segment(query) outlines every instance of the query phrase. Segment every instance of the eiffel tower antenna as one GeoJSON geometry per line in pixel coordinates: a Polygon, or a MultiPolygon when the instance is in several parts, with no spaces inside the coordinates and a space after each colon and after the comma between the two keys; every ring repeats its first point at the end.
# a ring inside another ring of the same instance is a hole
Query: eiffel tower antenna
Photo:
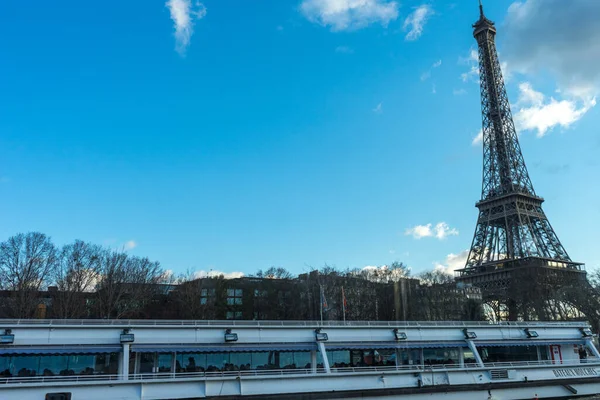
{"type": "Polygon", "coordinates": [[[458,271],[457,281],[481,287],[484,298],[493,299],[515,299],[515,280],[520,272],[535,273],[532,284],[552,285],[548,277],[555,277],[557,283],[585,279],[584,265],[572,261],[549,222],[542,208],[543,199],[536,194],[527,170],[514,124],[495,43],[496,30],[495,23],[485,17],[481,0],[479,0],[480,18],[473,26],[473,34],[478,44],[483,140],[483,172],[481,200],[475,205],[480,211],[469,255],[464,269],[458,271]]]}

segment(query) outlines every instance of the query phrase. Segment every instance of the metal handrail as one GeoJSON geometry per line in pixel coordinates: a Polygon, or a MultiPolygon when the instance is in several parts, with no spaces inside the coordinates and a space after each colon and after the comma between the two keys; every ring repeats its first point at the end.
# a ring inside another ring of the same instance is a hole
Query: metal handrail
{"type": "Polygon", "coordinates": [[[588,323],[584,321],[554,322],[555,321],[501,322],[475,321],[273,321],[263,320],[259,321],[243,320],[141,320],[85,319],[0,319],[0,326],[23,326],[32,325],[37,326],[46,325],[54,327],[67,326],[90,326],[109,327],[113,326],[120,327],[124,326],[157,327],[205,327],[209,326],[246,327],[424,327],[468,327],[481,326],[485,327],[500,326],[513,326],[517,327],[526,326],[571,327],[589,327],[588,323]]]}
{"type": "MultiPolygon", "coordinates": [[[[432,371],[439,372],[462,370],[466,371],[473,370],[490,370],[496,368],[558,367],[563,366],[577,366],[582,367],[593,366],[598,367],[600,363],[600,358],[589,358],[583,363],[578,359],[559,362],[551,360],[512,362],[501,362],[485,363],[483,368],[475,363],[465,363],[463,368],[458,364],[418,365],[381,366],[361,367],[331,367],[331,373],[352,373],[357,374],[374,373],[414,372],[423,373],[432,371]]],[[[283,369],[261,370],[218,371],[210,372],[165,372],[130,374],[128,379],[135,381],[198,379],[249,377],[324,374],[325,368],[317,368],[315,372],[311,369],[283,369]]],[[[70,375],[68,376],[45,376],[0,378],[0,384],[18,384],[29,383],[33,384],[71,382],[80,382],[123,381],[119,375],[70,375]]]]}

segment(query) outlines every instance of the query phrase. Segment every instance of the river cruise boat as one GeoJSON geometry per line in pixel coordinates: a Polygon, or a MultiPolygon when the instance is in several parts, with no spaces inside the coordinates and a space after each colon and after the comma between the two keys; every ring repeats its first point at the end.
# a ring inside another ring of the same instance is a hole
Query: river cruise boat
{"type": "Polygon", "coordinates": [[[574,398],[600,393],[600,355],[593,342],[594,336],[586,323],[572,322],[391,322],[207,321],[54,320],[0,320],[0,400],[61,400],[270,399],[481,399],[523,399],[574,398]]]}

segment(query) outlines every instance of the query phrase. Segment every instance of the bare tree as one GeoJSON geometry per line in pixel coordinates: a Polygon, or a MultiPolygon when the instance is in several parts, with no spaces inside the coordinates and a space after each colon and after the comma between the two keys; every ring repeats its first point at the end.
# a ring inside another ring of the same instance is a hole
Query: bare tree
{"type": "Polygon", "coordinates": [[[102,263],[101,262],[103,251],[100,246],[95,245],[78,240],[72,244],[67,245],[62,248],[57,265],[54,271],[54,278],[57,289],[54,299],[53,310],[54,316],[65,319],[74,318],[81,318],[87,315],[88,311],[86,301],[91,298],[91,294],[98,282],[100,275],[102,263]]]}
{"type": "Polygon", "coordinates": [[[31,318],[35,316],[40,300],[40,291],[46,289],[48,277],[56,263],[56,249],[48,236],[38,232],[32,232],[25,234],[20,234],[10,237],[7,241],[0,243],[0,287],[11,292],[9,308],[13,317],[22,318],[31,318]]]}
{"type": "Polygon", "coordinates": [[[109,318],[136,317],[151,301],[156,294],[160,293],[160,286],[165,276],[158,262],[153,262],[146,258],[132,257],[123,252],[105,250],[101,258],[100,277],[96,287],[95,308],[98,315],[103,318],[109,318]]]}
{"type": "Polygon", "coordinates": [[[280,267],[271,267],[265,271],[261,270],[257,271],[256,275],[258,278],[273,279],[290,279],[294,278],[294,275],[284,268],[280,267]]]}

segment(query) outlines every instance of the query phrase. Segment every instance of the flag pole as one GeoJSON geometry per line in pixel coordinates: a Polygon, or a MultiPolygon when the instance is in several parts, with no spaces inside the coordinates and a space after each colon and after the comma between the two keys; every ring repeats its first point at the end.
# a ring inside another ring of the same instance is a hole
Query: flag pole
{"type": "Polygon", "coordinates": [[[346,319],[346,303],[344,289],[342,285],[342,297],[343,315],[343,320],[345,323],[346,319]]]}

